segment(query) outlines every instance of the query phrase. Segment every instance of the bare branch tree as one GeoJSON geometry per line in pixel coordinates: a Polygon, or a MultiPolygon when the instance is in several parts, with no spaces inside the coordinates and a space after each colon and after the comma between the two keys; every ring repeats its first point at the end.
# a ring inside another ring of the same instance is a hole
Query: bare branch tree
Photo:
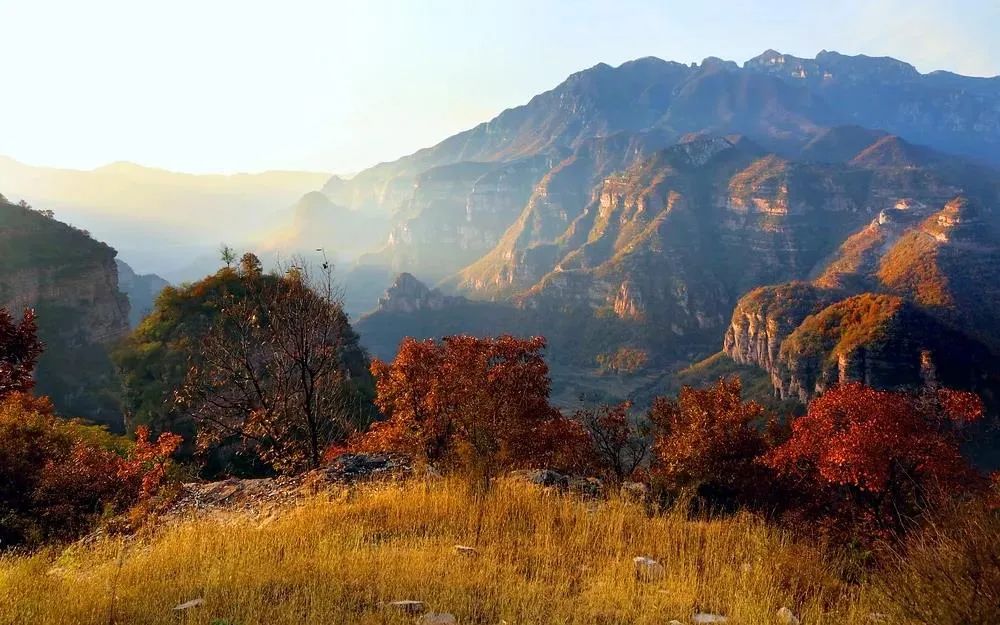
{"type": "Polygon", "coordinates": [[[352,430],[350,375],[343,356],[353,334],[341,304],[341,295],[328,265],[316,276],[307,264],[297,261],[279,269],[280,275],[264,275],[256,255],[245,254],[239,264],[240,280],[246,292],[229,298],[217,322],[204,338],[201,362],[191,367],[177,401],[189,411],[199,426],[199,444],[204,448],[235,437],[280,472],[295,472],[318,466],[328,445],[345,439],[352,430]]]}

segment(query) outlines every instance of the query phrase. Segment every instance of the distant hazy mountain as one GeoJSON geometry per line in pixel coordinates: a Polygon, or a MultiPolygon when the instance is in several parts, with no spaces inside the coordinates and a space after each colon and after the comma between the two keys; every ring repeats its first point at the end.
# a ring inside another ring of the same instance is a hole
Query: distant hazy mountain
{"type": "Polygon", "coordinates": [[[135,328],[152,309],[156,298],[159,294],[169,283],[156,274],[136,274],[128,264],[116,258],[118,274],[118,287],[128,298],[130,304],[129,317],[129,326],[135,328]]]}
{"type": "MultiPolygon", "coordinates": [[[[88,171],[29,166],[0,156],[0,187],[13,202],[21,199],[54,211],[59,219],[89,231],[118,250],[121,257],[138,271],[165,274],[185,267],[194,256],[214,253],[221,241],[242,245],[254,239],[270,225],[273,214],[292,204],[303,194],[322,185],[329,175],[309,172],[267,172],[256,174],[212,175],[183,174],[126,163],[116,163],[88,171]]],[[[200,267],[186,275],[172,275],[172,279],[193,279],[204,275],[200,267]]]]}

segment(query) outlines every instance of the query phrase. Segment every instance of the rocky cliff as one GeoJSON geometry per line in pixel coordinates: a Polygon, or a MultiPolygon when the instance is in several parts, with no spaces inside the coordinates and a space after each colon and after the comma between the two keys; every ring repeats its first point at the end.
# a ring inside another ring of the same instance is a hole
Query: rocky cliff
{"type": "Polygon", "coordinates": [[[724,342],[724,351],[737,362],[759,365],[771,375],[774,388],[782,397],[808,398],[835,383],[851,380],[885,388],[912,387],[925,383],[929,369],[939,381],[966,388],[984,388],[996,369],[989,351],[998,347],[1000,291],[995,278],[999,269],[997,215],[962,195],[949,201],[939,210],[921,200],[899,199],[893,207],[882,210],[872,222],[847,239],[827,261],[812,283],[795,283],[758,289],[743,297],[736,306],[724,342]]]}
{"type": "Polygon", "coordinates": [[[38,314],[39,334],[47,347],[37,367],[38,392],[50,396],[62,414],[89,418],[120,426],[120,414],[111,394],[115,384],[107,350],[109,344],[123,336],[128,331],[129,301],[118,288],[119,280],[114,249],[93,239],[86,233],[26,207],[0,202],[0,306],[16,311],[25,307],[33,307],[38,314]]]}

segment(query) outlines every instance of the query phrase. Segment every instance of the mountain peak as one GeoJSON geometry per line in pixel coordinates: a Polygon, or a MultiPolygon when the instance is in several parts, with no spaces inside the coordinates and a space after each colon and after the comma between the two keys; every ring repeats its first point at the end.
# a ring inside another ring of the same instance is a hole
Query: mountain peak
{"type": "Polygon", "coordinates": [[[873,57],[865,55],[847,55],[834,51],[822,50],[812,59],[785,54],[770,49],[744,63],[744,68],[774,74],[785,75],[798,80],[824,81],[843,79],[849,82],[876,80],[884,82],[904,82],[920,78],[921,74],[912,65],[891,57],[873,57]]]}
{"type": "Polygon", "coordinates": [[[702,60],[700,67],[703,69],[722,69],[739,70],[739,65],[733,61],[713,56],[709,56],[702,60]]]}
{"type": "Polygon", "coordinates": [[[410,273],[404,272],[397,275],[393,283],[378,300],[377,312],[393,312],[410,313],[420,310],[439,310],[460,299],[444,295],[437,289],[431,289],[410,273]]]}

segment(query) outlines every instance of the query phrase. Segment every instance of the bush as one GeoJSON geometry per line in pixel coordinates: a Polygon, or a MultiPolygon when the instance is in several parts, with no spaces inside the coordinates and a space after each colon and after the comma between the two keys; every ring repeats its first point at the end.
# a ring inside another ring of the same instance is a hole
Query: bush
{"type": "Polygon", "coordinates": [[[792,421],[790,439],[770,452],[765,463],[793,485],[798,499],[787,508],[790,515],[834,534],[840,540],[860,539],[864,542],[901,536],[921,511],[944,495],[963,493],[982,482],[960,451],[956,428],[982,416],[983,404],[971,393],[939,389],[916,394],[877,390],[854,383],[838,386],[811,402],[806,415],[792,421]]]}
{"type": "Polygon", "coordinates": [[[594,409],[578,410],[573,418],[583,428],[586,439],[577,445],[589,449],[589,455],[604,478],[618,484],[631,479],[646,461],[651,444],[650,429],[647,421],[637,422],[630,417],[631,402],[624,402],[614,405],[605,405],[594,409]]]}
{"type": "Polygon", "coordinates": [[[578,464],[582,459],[573,446],[584,439],[578,426],[562,417],[548,402],[550,382],[542,352],[546,342],[541,338],[520,339],[509,336],[486,338],[453,335],[440,342],[405,339],[392,363],[374,361],[371,368],[376,380],[377,406],[388,419],[378,423],[354,443],[358,450],[400,451],[439,468],[459,470],[487,483],[501,470],[557,464],[578,464]]]}
{"type": "Polygon", "coordinates": [[[79,535],[105,514],[121,512],[154,494],[164,481],[169,460],[179,441],[178,436],[162,434],[155,443],[150,441],[146,430],[139,431],[134,445],[95,427],[61,420],[53,414],[49,400],[16,392],[0,402],[0,537],[3,545],[36,544],[49,539],[65,539],[79,535]]]}

